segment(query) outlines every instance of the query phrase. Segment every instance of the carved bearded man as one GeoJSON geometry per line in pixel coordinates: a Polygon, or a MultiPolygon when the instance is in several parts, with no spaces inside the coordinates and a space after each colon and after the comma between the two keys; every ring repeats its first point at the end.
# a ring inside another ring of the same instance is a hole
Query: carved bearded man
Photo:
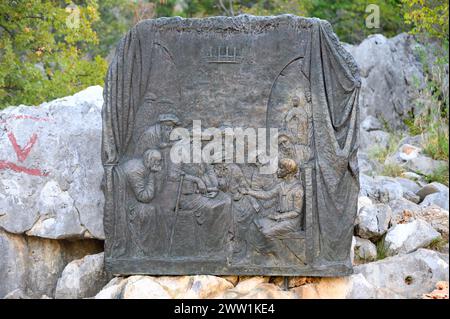
{"type": "Polygon", "coordinates": [[[277,176],[283,180],[273,188],[267,191],[261,190],[243,189],[239,190],[244,194],[249,195],[262,200],[266,200],[276,198],[278,202],[277,212],[266,217],[260,218],[255,222],[262,234],[267,238],[276,238],[300,230],[300,226],[302,214],[303,198],[304,191],[300,180],[296,177],[298,170],[298,166],[294,160],[285,158],[280,160],[277,176]]]}
{"type": "Polygon", "coordinates": [[[131,190],[127,205],[128,209],[127,219],[130,241],[130,250],[134,256],[139,256],[148,255],[160,252],[164,247],[160,247],[163,243],[160,239],[161,232],[165,232],[162,227],[159,205],[152,202],[158,190],[158,184],[156,178],[156,173],[160,171],[162,167],[162,155],[158,150],[150,149],[145,152],[142,158],[138,158],[129,160],[123,164],[123,170],[126,176],[128,188],[131,190]]]}

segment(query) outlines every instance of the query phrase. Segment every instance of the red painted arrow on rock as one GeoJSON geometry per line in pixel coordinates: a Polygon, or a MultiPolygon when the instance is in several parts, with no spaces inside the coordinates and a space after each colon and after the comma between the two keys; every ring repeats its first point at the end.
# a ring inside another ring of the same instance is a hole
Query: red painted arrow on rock
{"type": "Polygon", "coordinates": [[[36,133],[33,133],[26,145],[22,148],[22,147],[18,145],[15,135],[11,132],[8,132],[8,137],[13,147],[19,161],[20,162],[24,162],[25,160],[28,156],[32,148],[36,142],[38,137],[36,133]]]}

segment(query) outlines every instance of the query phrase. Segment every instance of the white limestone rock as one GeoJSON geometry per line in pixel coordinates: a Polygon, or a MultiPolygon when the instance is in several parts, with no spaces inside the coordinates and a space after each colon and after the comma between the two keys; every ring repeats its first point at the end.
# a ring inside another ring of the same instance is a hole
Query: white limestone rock
{"type": "Polygon", "coordinates": [[[70,238],[104,238],[103,225],[103,194],[100,188],[103,172],[100,155],[101,141],[101,110],[103,102],[101,86],[93,86],[73,95],[42,104],[38,107],[28,106],[9,107],[0,112],[0,227],[11,233],[21,234],[27,232],[29,235],[55,239],[70,238]]]}
{"type": "Polygon", "coordinates": [[[384,239],[384,242],[387,255],[391,256],[398,254],[404,254],[415,251],[419,248],[425,247],[435,240],[440,239],[441,235],[429,224],[421,219],[417,219],[405,224],[397,224],[388,231],[384,239]]]}

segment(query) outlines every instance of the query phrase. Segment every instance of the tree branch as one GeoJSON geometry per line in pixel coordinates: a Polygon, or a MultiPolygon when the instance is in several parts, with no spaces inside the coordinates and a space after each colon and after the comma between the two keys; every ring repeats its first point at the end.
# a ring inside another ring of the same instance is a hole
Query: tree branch
{"type": "Polygon", "coordinates": [[[233,4],[233,0],[229,0],[229,11],[232,17],[233,16],[234,16],[233,4]]]}
{"type": "Polygon", "coordinates": [[[10,36],[12,38],[13,38],[13,34],[12,31],[11,31],[7,28],[4,26],[0,24],[0,27],[6,31],[10,36]]]}
{"type": "Polygon", "coordinates": [[[221,0],[219,0],[219,4],[222,10],[224,11],[225,15],[230,15],[229,11],[228,10],[223,3],[223,1],[221,0]]]}
{"type": "Polygon", "coordinates": [[[31,15],[29,16],[25,16],[22,18],[37,19],[44,20],[44,16],[37,16],[31,15]]]}

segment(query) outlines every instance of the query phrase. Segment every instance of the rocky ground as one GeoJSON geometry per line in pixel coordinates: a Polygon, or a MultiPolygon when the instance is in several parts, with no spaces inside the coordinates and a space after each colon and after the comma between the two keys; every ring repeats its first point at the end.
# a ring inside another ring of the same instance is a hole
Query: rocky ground
{"type": "Polygon", "coordinates": [[[405,114],[416,111],[413,106],[414,93],[424,80],[423,68],[415,54],[418,45],[405,33],[391,39],[378,35],[370,37],[357,46],[346,46],[360,65],[362,78],[361,105],[360,194],[353,246],[354,258],[354,275],[341,278],[318,278],[292,277],[289,281],[289,290],[284,290],[282,277],[196,276],[135,276],[110,278],[103,270],[103,228],[102,224],[103,196],[100,187],[103,172],[100,156],[102,91],[101,87],[91,87],[77,94],[34,107],[26,106],[10,107],[0,113],[0,298],[448,298],[449,256],[448,258],[449,190],[447,186],[427,179],[443,162],[434,160],[423,153],[423,136],[409,136],[402,123],[405,114]],[[386,127],[395,128],[403,137],[394,143],[386,127]],[[386,167],[400,168],[396,174],[386,174],[386,167]],[[384,157],[374,156],[374,147],[384,152],[384,157]]]}

